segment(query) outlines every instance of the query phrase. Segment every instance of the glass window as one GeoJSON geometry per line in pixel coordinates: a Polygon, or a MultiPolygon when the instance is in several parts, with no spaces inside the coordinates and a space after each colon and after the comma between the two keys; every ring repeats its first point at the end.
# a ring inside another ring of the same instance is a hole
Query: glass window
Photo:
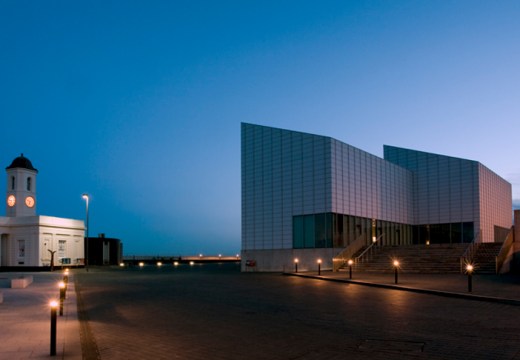
{"type": "Polygon", "coordinates": [[[28,177],[27,180],[27,191],[31,191],[31,179],[32,181],[31,177],[28,177]]]}
{"type": "Polygon", "coordinates": [[[303,217],[301,216],[294,216],[293,219],[293,248],[303,248],[304,246],[304,234],[303,217]]]}
{"type": "Polygon", "coordinates": [[[304,216],[304,247],[307,248],[314,248],[315,242],[315,232],[314,215],[308,215],[304,216]]]}
{"type": "Polygon", "coordinates": [[[318,248],[322,248],[326,247],[326,214],[322,213],[323,214],[316,214],[315,217],[315,247],[318,248]]]}
{"type": "Polygon", "coordinates": [[[463,223],[463,242],[465,243],[469,243],[473,241],[474,235],[473,222],[467,222],[463,223]]]}
{"type": "Polygon", "coordinates": [[[13,175],[11,178],[11,189],[14,190],[15,190],[15,178],[13,175]]]}
{"type": "Polygon", "coordinates": [[[328,213],[326,214],[325,223],[325,240],[326,244],[325,247],[330,248],[333,246],[332,239],[332,228],[333,230],[332,223],[332,218],[333,214],[332,213],[328,213]]]}
{"type": "Polygon", "coordinates": [[[25,240],[18,240],[18,258],[24,258],[25,256],[25,240]]]}
{"type": "Polygon", "coordinates": [[[61,259],[61,257],[65,257],[66,251],[66,240],[59,240],[58,247],[58,255],[61,259]]]}

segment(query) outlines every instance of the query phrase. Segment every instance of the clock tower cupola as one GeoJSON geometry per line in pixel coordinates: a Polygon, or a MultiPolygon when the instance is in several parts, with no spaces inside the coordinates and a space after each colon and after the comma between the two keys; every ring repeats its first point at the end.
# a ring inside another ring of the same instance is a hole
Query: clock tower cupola
{"type": "Polygon", "coordinates": [[[36,176],[38,172],[33,166],[30,160],[22,154],[13,160],[11,164],[6,168],[7,176],[6,203],[6,216],[10,217],[29,216],[36,216],[36,176]]]}

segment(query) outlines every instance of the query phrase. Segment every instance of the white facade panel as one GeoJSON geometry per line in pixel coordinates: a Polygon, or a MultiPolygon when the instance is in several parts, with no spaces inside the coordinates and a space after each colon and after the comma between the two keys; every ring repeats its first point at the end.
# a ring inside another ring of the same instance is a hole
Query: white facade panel
{"type": "MultiPolygon", "coordinates": [[[[482,229],[483,241],[493,241],[502,230],[511,227],[511,185],[476,161],[467,160],[389,146],[385,146],[385,159],[380,158],[329,137],[242,123],[242,251],[285,249],[293,249],[293,218],[297,216],[331,213],[354,217],[345,219],[342,226],[353,236],[357,236],[359,226],[365,226],[374,220],[381,229],[385,229],[388,243],[398,244],[400,240],[397,234],[399,224],[427,227],[428,231],[439,231],[447,226],[466,228],[470,223],[476,233],[482,229]]],[[[411,236],[411,228],[401,230],[411,236]]]]}

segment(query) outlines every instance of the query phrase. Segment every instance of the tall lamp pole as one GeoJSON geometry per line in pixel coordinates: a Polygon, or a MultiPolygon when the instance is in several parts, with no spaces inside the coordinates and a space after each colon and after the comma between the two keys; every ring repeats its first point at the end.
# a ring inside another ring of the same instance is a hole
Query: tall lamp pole
{"type": "Polygon", "coordinates": [[[89,236],[89,195],[85,193],[81,196],[86,202],[86,236],[85,240],[86,244],[85,265],[86,270],[88,273],[88,260],[89,248],[88,244],[89,244],[88,240],[89,236]]]}

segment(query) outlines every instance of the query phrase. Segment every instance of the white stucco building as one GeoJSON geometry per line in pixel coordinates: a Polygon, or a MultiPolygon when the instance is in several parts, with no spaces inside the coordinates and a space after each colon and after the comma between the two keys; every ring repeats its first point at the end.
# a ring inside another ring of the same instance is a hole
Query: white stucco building
{"type": "Polygon", "coordinates": [[[84,234],[85,228],[83,220],[79,220],[37,215],[36,209],[38,204],[36,191],[38,171],[34,168],[30,160],[22,155],[13,160],[13,161],[6,169],[7,174],[6,191],[6,217],[0,217],[0,268],[23,267],[43,267],[51,265],[51,257],[53,257],[54,265],[84,265],[84,234]]]}

